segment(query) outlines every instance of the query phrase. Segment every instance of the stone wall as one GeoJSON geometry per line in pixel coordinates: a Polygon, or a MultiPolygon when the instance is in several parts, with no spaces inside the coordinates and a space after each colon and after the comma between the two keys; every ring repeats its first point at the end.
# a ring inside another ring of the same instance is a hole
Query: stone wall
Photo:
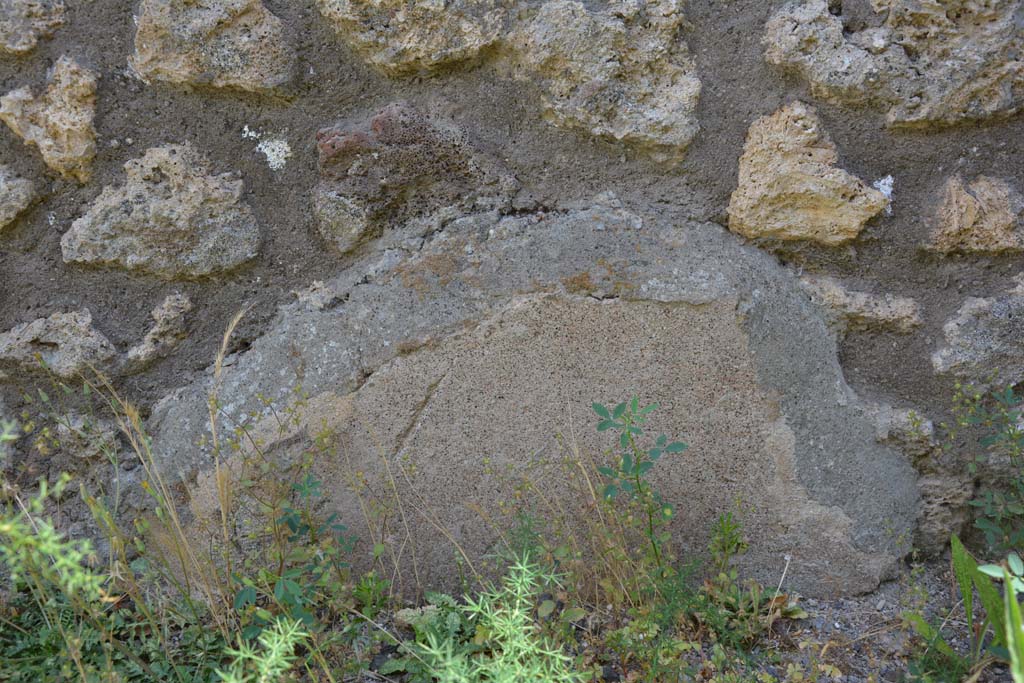
{"type": "MultiPolygon", "coordinates": [[[[688,440],[691,450],[658,467],[657,484],[679,508],[672,529],[684,552],[699,552],[713,518],[740,497],[748,509],[749,571],[768,581],[788,562],[794,588],[812,594],[868,591],[890,575],[911,544],[935,552],[964,521],[972,485],[957,457],[938,453],[931,423],[945,419],[953,382],[1023,382],[1024,123],[1024,0],[587,0],[203,0],[0,0],[0,405],[32,412],[21,395],[46,378],[38,359],[65,380],[97,367],[144,410],[161,470],[176,482],[197,534],[212,513],[207,404],[216,390],[225,432],[242,424],[285,462],[326,427],[331,439],[313,466],[328,485],[327,505],[358,531],[364,523],[352,481],[372,494],[389,491],[395,467],[409,468],[399,487],[413,507],[406,572],[441,585],[455,581],[453,538],[474,557],[492,551],[498,535],[479,513],[514,493],[492,465],[514,473],[542,462],[569,437],[591,453],[606,447],[590,426],[589,404],[637,395],[661,403],[655,427],[688,440]],[[220,374],[211,369],[225,329],[244,306],[220,374]],[[273,415],[305,395],[298,419],[282,434],[273,415]]],[[[99,466],[23,449],[10,466],[33,475],[99,466]]],[[[550,497],[564,490],[553,474],[540,477],[550,497]]],[[[139,514],[144,498],[126,496],[126,513],[139,514]]],[[[119,472],[130,490],[136,470],[119,472]]]]}

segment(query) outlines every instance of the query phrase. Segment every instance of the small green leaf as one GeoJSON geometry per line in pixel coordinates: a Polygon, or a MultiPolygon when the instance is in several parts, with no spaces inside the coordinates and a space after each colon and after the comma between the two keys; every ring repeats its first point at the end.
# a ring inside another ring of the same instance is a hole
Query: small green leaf
{"type": "Polygon", "coordinates": [[[979,600],[984,608],[993,631],[993,645],[998,646],[1005,645],[1005,620],[1003,600],[998,589],[991,580],[976,570],[972,575],[973,582],[978,593],[979,600]]]}
{"type": "Polygon", "coordinates": [[[247,586],[239,591],[236,595],[234,602],[234,609],[241,610],[247,606],[256,603],[257,594],[255,588],[251,586],[247,586]]]}
{"type": "MultiPolygon", "coordinates": [[[[1011,674],[1015,683],[1024,683],[1024,624],[1022,624],[1022,618],[1020,606],[1013,591],[1007,590],[1004,595],[1005,610],[1004,617],[1006,628],[1006,644],[1010,654],[1011,674]]],[[[1004,580],[1009,585],[1013,578],[1007,571],[1004,576],[1004,580]]]]}
{"type": "Polygon", "coordinates": [[[628,405],[624,402],[617,405],[613,411],[612,416],[615,420],[620,419],[625,412],[627,406],[628,405]]]}
{"type": "Polygon", "coordinates": [[[603,405],[596,402],[592,404],[592,408],[597,415],[602,418],[606,419],[610,419],[611,416],[607,408],[603,405]]]}
{"type": "Polygon", "coordinates": [[[613,478],[617,476],[617,472],[610,467],[606,466],[599,466],[597,469],[599,473],[607,477],[613,478]]]}
{"type": "Polygon", "coordinates": [[[408,663],[408,659],[404,657],[386,660],[378,669],[377,673],[385,676],[390,674],[406,672],[408,663]]]}
{"type": "Polygon", "coordinates": [[[580,607],[573,607],[575,608],[570,608],[564,611],[561,616],[562,621],[569,623],[576,622],[586,617],[587,613],[586,610],[580,607]]]}
{"type": "Polygon", "coordinates": [[[636,470],[636,474],[640,476],[644,475],[653,468],[654,462],[650,461],[646,461],[639,464],[636,470]]]}
{"type": "Polygon", "coordinates": [[[631,412],[635,414],[639,409],[639,404],[638,397],[633,396],[631,403],[631,412]]]}
{"type": "Polygon", "coordinates": [[[621,465],[621,470],[624,474],[629,475],[633,475],[633,459],[631,455],[627,453],[623,455],[621,465]]]}
{"type": "Polygon", "coordinates": [[[555,602],[551,600],[546,600],[541,603],[538,609],[538,616],[541,618],[546,618],[551,615],[554,610],[556,606],[555,602]]]}
{"type": "Polygon", "coordinates": [[[619,490],[615,484],[607,484],[603,492],[604,498],[610,500],[614,499],[617,495],[619,490]]]}
{"type": "Polygon", "coordinates": [[[663,451],[659,448],[655,448],[648,451],[648,457],[653,461],[658,460],[661,456],[663,451]]]}
{"type": "Polygon", "coordinates": [[[1001,565],[987,564],[978,567],[978,571],[988,576],[995,578],[1002,579],[1004,569],[1001,565]]]}
{"type": "Polygon", "coordinates": [[[906,612],[903,615],[903,619],[908,622],[921,637],[927,642],[929,646],[935,647],[940,652],[948,657],[955,659],[957,656],[955,652],[942,638],[938,630],[926,621],[922,615],[916,613],[906,612]]]}
{"type": "Polygon", "coordinates": [[[951,552],[954,574],[959,586],[965,609],[969,632],[973,632],[973,585],[972,575],[977,565],[973,558],[964,547],[955,533],[951,539],[951,552]]]}
{"type": "Polygon", "coordinates": [[[681,453],[688,449],[688,445],[682,442],[674,442],[667,445],[664,449],[666,453],[681,453]]]}
{"type": "Polygon", "coordinates": [[[600,433],[612,427],[617,426],[617,424],[614,420],[608,419],[604,419],[598,424],[597,429],[600,433]]]}
{"type": "Polygon", "coordinates": [[[629,442],[629,432],[624,430],[620,436],[620,446],[624,448],[628,446],[629,442]]]}
{"type": "Polygon", "coordinates": [[[252,640],[259,636],[263,632],[263,627],[258,625],[250,625],[243,628],[241,632],[241,635],[244,640],[252,640]]]}
{"type": "Polygon", "coordinates": [[[655,410],[659,408],[659,403],[655,402],[643,408],[640,412],[641,415],[646,415],[655,410]]]}
{"type": "Polygon", "coordinates": [[[1017,553],[1010,553],[1007,559],[1011,573],[1014,575],[1019,577],[1024,575],[1024,562],[1017,553]]]}

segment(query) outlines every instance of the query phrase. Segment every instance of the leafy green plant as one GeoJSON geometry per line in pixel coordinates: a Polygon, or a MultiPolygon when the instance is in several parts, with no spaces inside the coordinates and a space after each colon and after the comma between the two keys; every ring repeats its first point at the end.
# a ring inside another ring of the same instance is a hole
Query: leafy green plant
{"type": "Polygon", "coordinates": [[[1000,580],[1004,580],[1008,575],[1010,579],[1005,581],[1005,585],[1009,587],[1017,594],[1024,593],[1024,562],[1016,552],[1010,552],[1004,564],[990,564],[979,566],[978,571],[991,577],[1000,580]]]}
{"type": "Polygon", "coordinates": [[[965,655],[960,654],[943,638],[941,628],[929,623],[920,612],[905,612],[902,617],[914,629],[924,642],[925,647],[916,667],[920,676],[924,677],[932,670],[954,672],[961,676],[968,672],[979,672],[1000,659],[1005,659],[1005,649],[1007,632],[1004,600],[992,579],[981,571],[976,561],[955,534],[951,540],[951,548],[953,571],[962,600],[970,639],[969,652],[965,655]],[[974,599],[976,593],[985,615],[981,622],[976,622],[974,614],[974,599]]]}
{"type": "Polygon", "coordinates": [[[426,595],[427,604],[421,607],[399,610],[395,616],[395,622],[407,624],[414,631],[414,641],[400,643],[398,648],[399,656],[390,659],[378,669],[378,674],[387,675],[404,672],[408,677],[409,683],[429,683],[435,679],[435,670],[421,654],[423,648],[431,642],[453,642],[465,645],[474,633],[462,609],[455,599],[446,594],[429,591],[426,595]]]}
{"type": "Polygon", "coordinates": [[[978,428],[985,431],[979,442],[986,452],[986,457],[977,456],[968,464],[971,474],[976,475],[980,464],[998,459],[1004,459],[1008,474],[995,486],[982,488],[970,503],[979,512],[975,525],[983,534],[990,548],[1000,553],[1024,547],[1024,425],[1022,405],[1024,397],[1019,396],[1010,388],[985,394],[958,384],[954,400],[954,410],[958,426],[978,428]]]}
{"type": "Polygon", "coordinates": [[[576,683],[584,677],[573,669],[573,661],[555,641],[545,635],[539,614],[543,591],[557,584],[558,577],[532,560],[528,554],[522,554],[513,560],[500,584],[480,592],[475,598],[467,596],[461,605],[447,595],[431,593],[427,607],[401,612],[414,630],[416,639],[399,644],[399,655],[381,667],[380,674],[405,672],[411,683],[531,683],[535,681],[549,681],[553,683],[576,683]]]}
{"type": "Polygon", "coordinates": [[[1015,590],[1006,590],[1004,594],[1006,633],[1007,647],[1010,657],[1010,670],[1014,683],[1024,683],[1024,623],[1022,619],[1021,608],[1016,595],[1022,591],[1016,589],[1016,582],[1020,577],[1020,571],[1012,574],[1009,569],[1004,568],[1004,581],[1006,586],[1012,586],[1015,590]]]}
{"type": "Polygon", "coordinates": [[[658,436],[650,448],[641,447],[640,443],[649,414],[658,408],[658,404],[654,403],[641,407],[636,396],[629,401],[620,403],[610,410],[602,404],[594,403],[592,408],[600,419],[596,428],[601,432],[610,430],[619,432],[618,446],[621,450],[616,466],[599,466],[598,471],[608,479],[603,492],[606,498],[613,499],[621,492],[640,504],[646,519],[646,531],[653,560],[659,570],[664,571],[666,567],[664,548],[670,536],[664,528],[674,515],[674,509],[651,485],[647,477],[657,461],[665,454],[676,454],[684,452],[688,447],[685,443],[676,441],[670,443],[664,433],[658,436]]]}
{"type": "Polygon", "coordinates": [[[280,619],[275,621],[259,634],[256,646],[244,638],[240,638],[237,648],[226,650],[234,659],[226,669],[217,672],[224,683],[283,683],[296,662],[297,658],[293,651],[308,638],[299,622],[280,619]]]}
{"type": "Polygon", "coordinates": [[[576,683],[582,680],[582,675],[573,670],[572,658],[565,653],[560,646],[544,636],[535,619],[536,608],[543,588],[557,583],[557,577],[524,555],[513,562],[500,584],[482,592],[475,598],[467,598],[462,611],[475,633],[471,643],[461,643],[455,638],[428,632],[426,643],[419,648],[418,655],[434,673],[435,679],[440,683],[527,683],[535,681],[547,681],[551,683],[576,683]]]}
{"type": "Polygon", "coordinates": [[[732,564],[734,558],[745,552],[748,546],[740,517],[731,510],[719,516],[713,528],[708,550],[711,558],[712,575],[704,583],[704,592],[711,603],[700,614],[714,632],[731,646],[742,647],[751,645],[779,619],[803,619],[808,614],[799,606],[797,597],[782,593],[775,589],[766,589],[754,580],[741,581],[738,570],[732,564]]]}
{"type": "Polygon", "coordinates": [[[322,496],[320,481],[308,473],[302,481],[291,486],[298,502],[285,504],[274,524],[276,566],[256,568],[253,576],[235,576],[239,587],[234,599],[234,607],[246,616],[247,625],[242,630],[243,637],[253,639],[267,626],[276,622],[280,616],[299,622],[308,629],[318,626],[316,610],[332,598],[345,593],[349,577],[347,557],[354,548],[355,538],[349,535],[346,527],[336,521],[337,516],[333,513],[321,521],[314,512],[315,501],[322,496]]]}
{"type": "Polygon", "coordinates": [[[129,603],[129,608],[120,607],[124,597],[111,593],[113,578],[93,568],[93,548],[88,541],[66,539],[46,513],[46,503],[61,498],[70,479],[65,474],[51,487],[43,480],[34,496],[26,501],[14,487],[7,486],[13,502],[0,516],[0,557],[9,572],[10,592],[22,605],[1,621],[21,636],[0,636],[0,650],[12,660],[20,662],[18,673],[21,680],[34,680],[40,671],[47,672],[42,680],[51,680],[53,670],[63,671],[62,676],[87,681],[115,676],[132,681],[166,680],[195,681],[209,663],[209,652],[219,650],[220,644],[185,625],[176,627],[178,644],[184,640],[197,647],[185,651],[171,643],[164,628],[145,605],[129,603]]]}

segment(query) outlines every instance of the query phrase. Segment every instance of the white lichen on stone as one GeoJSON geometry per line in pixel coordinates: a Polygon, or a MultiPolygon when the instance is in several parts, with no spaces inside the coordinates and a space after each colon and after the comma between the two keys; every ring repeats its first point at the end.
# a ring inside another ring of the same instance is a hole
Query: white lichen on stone
{"type": "Polygon", "coordinates": [[[258,141],[255,150],[263,155],[269,168],[275,171],[283,170],[293,153],[290,145],[285,138],[267,138],[264,133],[260,132],[245,125],[242,132],[242,138],[258,141]]]}
{"type": "Polygon", "coordinates": [[[873,181],[872,187],[882,193],[888,201],[885,210],[886,215],[892,215],[892,198],[894,187],[894,178],[891,174],[873,181]]]}

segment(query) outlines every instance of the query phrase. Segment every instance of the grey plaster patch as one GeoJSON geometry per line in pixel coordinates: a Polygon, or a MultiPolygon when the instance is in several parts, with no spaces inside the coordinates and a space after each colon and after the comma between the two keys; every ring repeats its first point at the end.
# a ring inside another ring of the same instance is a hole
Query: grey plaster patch
{"type": "MultiPolygon", "coordinates": [[[[902,456],[875,441],[875,427],[842,377],[832,331],[795,281],[767,255],[741,245],[714,225],[644,223],[606,196],[591,208],[524,216],[476,215],[452,223],[411,256],[363,263],[364,279],[344,278],[318,286],[316,295],[282,308],[270,331],[226,367],[217,389],[225,430],[242,423],[260,430],[261,407],[257,394],[287,404],[297,383],[317,401],[359,400],[373,381],[406,388],[408,397],[386,401],[395,414],[369,412],[383,434],[401,427],[405,414],[438,410],[448,415],[421,421],[416,452],[452,455],[456,461],[425,473],[475,496],[486,481],[475,458],[496,421],[510,427],[517,421],[502,398],[506,389],[520,401],[541,395],[580,414],[602,392],[647,391],[670,400],[673,392],[686,394],[666,418],[665,431],[684,432],[692,442],[716,442],[686,476],[666,474],[665,496],[701,510],[675,531],[680,542],[693,549],[727,497],[744,489],[729,484],[729,475],[750,467],[767,468],[769,484],[751,504],[760,511],[754,524],[763,530],[747,561],[764,578],[781,571],[785,551],[800,559],[789,571],[796,589],[815,594],[868,591],[891,573],[902,550],[896,539],[910,531],[916,514],[916,475],[902,456]],[[476,430],[460,422],[464,452],[452,453],[443,434],[454,413],[433,404],[437,396],[468,396],[474,385],[476,430]],[[602,375],[603,348],[635,348],[635,363],[613,364],[618,380],[602,375]],[[489,329],[504,329],[493,339],[505,359],[488,374],[489,329]],[[507,320],[521,314],[520,300],[531,312],[523,332],[507,320]],[[448,367],[463,378],[447,388],[448,367]],[[736,396],[716,395],[723,385],[735,386],[736,396]],[[634,320],[623,328],[603,315],[634,320]],[[591,365],[600,376],[580,379],[591,365]],[[394,364],[421,369],[399,373],[394,364]],[[652,345],[666,353],[642,351],[652,345]]],[[[152,422],[155,455],[165,470],[188,480],[210,467],[210,453],[193,445],[204,431],[212,377],[172,393],[156,406],[152,422]]],[[[488,551],[487,535],[459,516],[450,520],[475,554],[488,551]]],[[[531,425],[531,439],[547,439],[561,426],[552,420],[547,434],[531,425]]],[[[356,451],[359,468],[372,467],[371,451],[356,451]]],[[[339,483],[330,494],[344,508],[345,486],[339,483]]],[[[529,453],[508,448],[504,458],[527,458],[529,453]]],[[[450,563],[437,570],[441,581],[452,577],[450,563]]],[[[427,524],[416,530],[439,544],[427,524]]],[[[443,560],[439,550],[428,553],[431,563],[443,560]]]]}

